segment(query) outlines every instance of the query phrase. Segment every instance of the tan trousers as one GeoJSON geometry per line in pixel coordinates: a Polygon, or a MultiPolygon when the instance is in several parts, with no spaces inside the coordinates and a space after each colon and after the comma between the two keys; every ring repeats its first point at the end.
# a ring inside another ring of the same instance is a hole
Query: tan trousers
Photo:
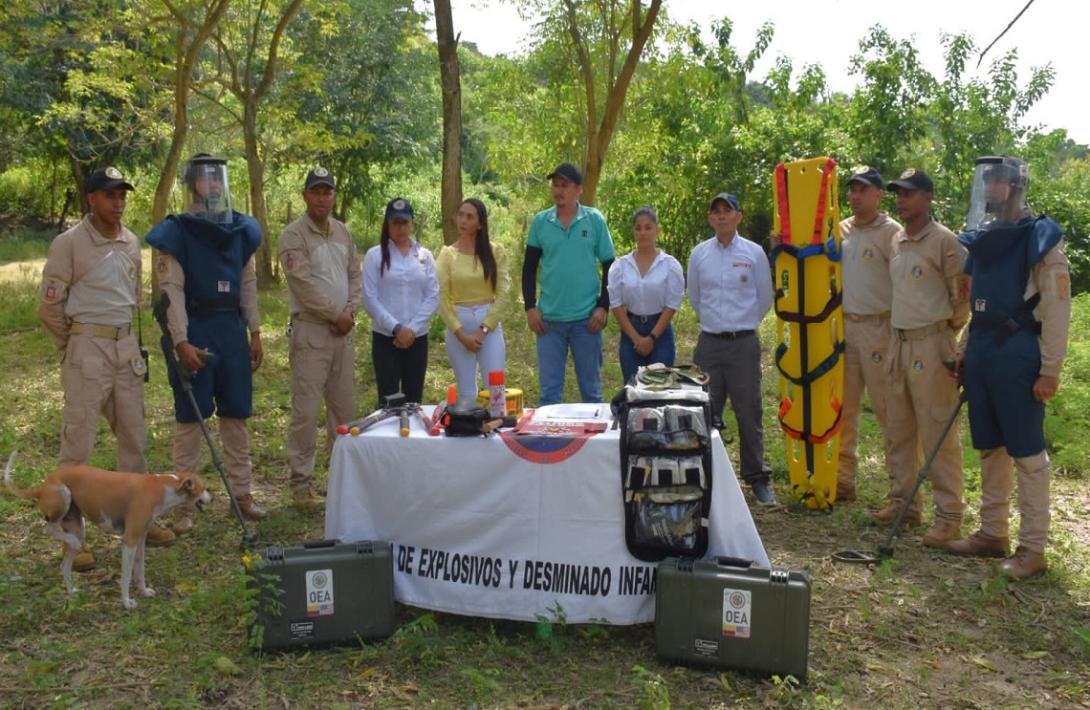
{"type": "MultiPolygon", "coordinates": [[[[890,439],[889,462],[893,479],[892,502],[902,503],[909,497],[922,462],[920,453],[928,457],[938,443],[945,425],[957,407],[959,396],[956,382],[943,365],[941,360],[953,357],[955,345],[953,333],[946,328],[914,340],[900,340],[896,334],[891,339],[891,386],[886,404],[887,418],[887,433],[890,439]]],[[[931,464],[929,477],[933,494],[936,518],[960,525],[964,506],[963,493],[962,449],[956,421],[931,464]]],[[[921,506],[918,495],[910,509],[918,512],[921,506]]]]}
{"type": "MultiPolygon", "coordinates": [[[[246,421],[242,419],[219,418],[219,429],[224,465],[234,496],[238,499],[249,494],[251,489],[252,470],[246,421]]],[[[176,431],[173,448],[172,465],[176,471],[197,472],[202,451],[205,446],[199,423],[195,422],[184,423],[175,422],[176,431]]]]}
{"type": "Polygon", "coordinates": [[[88,464],[94,446],[99,415],[105,417],[117,439],[117,470],[131,472],[146,472],[145,450],[146,438],[144,410],[143,371],[134,370],[133,359],[140,356],[136,338],[129,335],[116,340],[85,333],[71,334],[63,359],[61,376],[65,399],[62,417],[62,429],[60,447],[60,466],[88,464]]]}
{"type": "Polygon", "coordinates": [[[293,322],[290,356],[292,375],[292,416],[288,431],[287,449],[290,471],[290,485],[293,490],[305,490],[309,487],[314,469],[317,437],[316,421],[323,396],[326,404],[326,428],[328,445],[332,446],[336,425],[352,420],[355,415],[354,380],[353,376],[354,354],[352,335],[342,336],[332,333],[327,325],[297,320],[293,322]]]}
{"type": "Polygon", "coordinates": [[[854,488],[858,464],[857,445],[862,398],[865,389],[869,396],[871,405],[883,433],[886,470],[891,481],[893,477],[889,463],[890,440],[887,434],[886,403],[890,381],[888,355],[891,334],[888,316],[880,316],[870,320],[855,321],[845,317],[845,361],[838,472],[838,486],[854,488]]]}
{"type": "Polygon", "coordinates": [[[1034,552],[1044,552],[1050,520],[1049,504],[1050,463],[1046,453],[1042,452],[1034,456],[1020,458],[1012,460],[1005,447],[980,451],[982,484],[980,517],[982,532],[993,537],[1004,537],[1008,536],[1009,504],[1013,486],[1013,467],[1018,468],[1018,499],[1021,518],[1019,543],[1034,552]]]}

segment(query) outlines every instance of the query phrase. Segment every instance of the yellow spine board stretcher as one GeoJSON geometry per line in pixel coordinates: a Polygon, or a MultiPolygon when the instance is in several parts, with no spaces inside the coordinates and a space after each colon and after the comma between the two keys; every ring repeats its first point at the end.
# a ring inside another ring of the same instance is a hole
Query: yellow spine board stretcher
{"type": "Polygon", "coordinates": [[[841,301],[841,279],[839,217],[835,161],[828,157],[778,164],[774,174],[774,230],[782,235],[781,245],[773,250],[775,301],[778,343],[774,358],[780,374],[781,401],[778,413],[779,422],[787,437],[787,456],[790,479],[795,496],[812,509],[825,510],[835,503],[844,372],[844,332],[841,301]]]}

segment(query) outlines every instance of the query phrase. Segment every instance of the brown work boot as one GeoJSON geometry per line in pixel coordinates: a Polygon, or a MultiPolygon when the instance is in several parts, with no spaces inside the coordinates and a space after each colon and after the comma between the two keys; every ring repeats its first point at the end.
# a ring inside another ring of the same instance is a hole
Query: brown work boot
{"type": "Polygon", "coordinates": [[[267,518],[267,511],[256,502],[251,494],[247,494],[237,498],[237,502],[242,515],[247,519],[253,521],[259,521],[267,518]]]}
{"type": "Polygon", "coordinates": [[[1023,546],[1019,545],[1014,555],[999,564],[998,569],[1001,573],[1013,580],[1023,580],[1037,576],[1046,571],[1047,565],[1043,552],[1033,552],[1023,546]]]}
{"type": "Polygon", "coordinates": [[[990,557],[1003,558],[1009,556],[1009,538],[1005,536],[1001,537],[994,537],[978,530],[967,537],[950,541],[946,544],[945,549],[953,554],[963,556],[990,557]]]}
{"type": "Polygon", "coordinates": [[[181,536],[190,533],[195,526],[191,513],[187,510],[178,514],[175,519],[172,525],[173,532],[177,536],[181,536]]]}
{"type": "Polygon", "coordinates": [[[167,529],[158,525],[151,525],[148,530],[145,543],[147,547],[169,547],[176,541],[176,534],[167,529]]]}
{"type": "MultiPolygon", "coordinates": [[[[878,511],[871,513],[872,520],[877,523],[885,524],[894,522],[899,514],[903,506],[903,502],[891,501],[878,511]]],[[[919,525],[921,521],[921,513],[917,510],[910,510],[905,514],[904,523],[910,525],[919,525]]]]}
{"type": "Polygon", "coordinates": [[[298,510],[303,511],[312,511],[321,508],[324,504],[324,500],[318,496],[309,488],[302,488],[293,492],[292,506],[298,510]]]}
{"type": "Polygon", "coordinates": [[[932,548],[947,549],[948,544],[952,541],[957,540],[961,537],[960,522],[942,519],[936,519],[925,533],[922,540],[924,545],[932,548]]]}
{"type": "Polygon", "coordinates": [[[92,553],[88,548],[84,547],[75,555],[73,562],[72,569],[77,572],[87,572],[93,570],[96,565],[95,559],[92,553]]]}

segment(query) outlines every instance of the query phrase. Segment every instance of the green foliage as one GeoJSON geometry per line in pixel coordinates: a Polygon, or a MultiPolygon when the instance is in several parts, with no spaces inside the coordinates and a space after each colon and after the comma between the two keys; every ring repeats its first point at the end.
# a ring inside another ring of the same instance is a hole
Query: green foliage
{"type": "MultiPolygon", "coordinates": [[[[771,227],[771,172],[778,162],[830,154],[844,167],[872,164],[890,178],[909,166],[927,169],[936,180],[935,216],[956,231],[964,218],[973,160],[981,154],[1014,153],[1027,156],[1032,166],[1030,200],[1064,227],[1076,292],[1090,289],[1090,200],[1084,188],[1090,175],[1087,147],[1073,144],[1061,130],[1046,134],[1024,124],[1025,112],[1050,89],[1054,73],[1048,65],[1019,77],[1014,49],[995,58],[983,75],[970,75],[968,65],[978,48],[970,35],[946,35],[944,69],[936,75],[924,68],[912,40],[878,24],[860,38],[849,67],[859,86],[847,94],[833,94],[820,67],[795,65],[789,56],[778,56],[765,76],[753,75],[775,36],[772,24],[762,25],[752,37],[739,37],[729,15],[711,20],[709,29],[670,22],[667,2],[637,69],[602,174],[596,201],[607,217],[621,253],[631,247],[630,216],[643,203],[657,207],[663,225],[662,246],[682,259],[707,234],[707,197],[725,189],[740,195],[746,213],[742,233],[762,242],[771,227]]],[[[339,180],[338,215],[352,226],[362,247],[375,242],[385,200],[399,193],[420,206],[419,231],[430,245],[439,245],[440,99],[435,47],[425,32],[425,13],[408,0],[350,0],[304,5],[286,29],[277,74],[256,121],[256,141],[243,141],[244,95],[266,76],[263,52],[245,53],[241,27],[257,27],[263,43],[282,3],[232,2],[229,18],[200,58],[189,108],[190,135],[186,154],[204,149],[230,156],[236,203],[251,212],[251,181],[261,180],[271,240],[301,210],[300,177],[317,162],[330,167],[339,180]],[[246,155],[257,152],[265,174],[248,174],[246,155]]],[[[57,221],[80,175],[103,161],[115,162],[139,181],[126,220],[141,233],[150,227],[151,196],[165,147],[164,109],[172,98],[172,33],[154,31],[166,16],[160,2],[38,5],[18,0],[0,8],[0,22],[11,31],[0,34],[0,118],[8,129],[0,139],[0,203],[9,217],[57,221]]],[[[509,0],[540,19],[524,52],[514,56],[483,57],[472,44],[461,44],[464,193],[486,199],[499,240],[520,250],[531,215],[550,203],[543,176],[561,159],[586,163],[588,100],[567,26],[567,6],[556,0],[509,0]]],[[[629,2],[572,2],[592,65],[599,110],[632,36],[629,2]]],[[[79,214],[75,198],[66,215],[79,214]]]]}
{"type": "Polygon", "coordinates": [[[364,212],[372,222],[386,201],[382,197],[388,186],[381,169],[398,163],[398,172],[418,172],[425,158],[439,151],[438,86],[433,47],[425,40],[423,18],[408,0],[346,0],[342,2],[305,6],[290,32],[299,55],[283,77],[279,100],[289,109],[298,128],[290,143],[279,141],[285,159],[320,162],[328,166],[338,178],[338,213],[364,212]]]}
{"type": "Polygon", "coordinates": [[[669,710],[671,706],[670,692],[662,676],[640,665],[634,665],[631,669],[641,686],[641,694],[639,706],[645,710],[669,710]]]}
{"type": "Polygon", "coordinates": [[[1085,435],[1090,429],[1090,294],[1083,293],[1073,300],[1068,349],[1059,391],[1046,406],[1045,431],[1054,468],[1068,475],[1085,478],[1090,470],[1090,443],[1085,435]]]}

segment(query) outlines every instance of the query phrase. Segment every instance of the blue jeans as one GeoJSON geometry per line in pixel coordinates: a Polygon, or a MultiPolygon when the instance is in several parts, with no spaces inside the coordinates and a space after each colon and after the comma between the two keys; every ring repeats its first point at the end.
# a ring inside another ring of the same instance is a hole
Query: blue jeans
{"type": "Polygon", "coordinates": [[[563,400],[564,383],[568,349],[571,349],[575,371],[582,401],[587,402],[602,402],[601,370],[602,360],[602,332],[592,333],[587,329],[588,318],[577,321],[565,322],[545,320],[546,334],[536,337],[540,392],[539,405],[557,404],[563,400]]]}
{"type": "MultiPolygon", "coordinates": [[[[618,352],[624,383],[628,384],[636,373],[639,366],[645,366],[654,363],[660,363],[671,366],[675,363],[675,340],[671,322],[657,339],[651,352],[645,356],[639,355],[636,351],[634,345],[625,332],[621,332],[618,352]]],[[[646,336],[651,333],[661,314],[656,314],[645,319],[629,314],[630,321],[637,333],[642,336],[646,336]]]]}

